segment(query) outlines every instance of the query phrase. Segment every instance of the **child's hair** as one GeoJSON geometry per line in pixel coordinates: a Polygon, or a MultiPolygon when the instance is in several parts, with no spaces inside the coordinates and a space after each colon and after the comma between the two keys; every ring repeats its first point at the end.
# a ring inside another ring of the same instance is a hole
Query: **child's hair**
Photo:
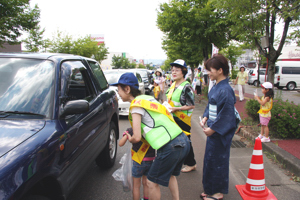
{"type": "Polygon", "coordinates": [[[204,64],[205,68],[209,71],[211,71],[211,68],[215,68],[213,69],[219,70],[221,67],[223,71],[223,74],[224,76],[228,76],[229,72],[229,67],[227,59],[221,54],[218,54],[213,57],[207,60],[204,64]]]}
{"type": "Polygon", "coordinates": [[[174,67],[179,68],[182,70],[183,77],[185,77],[187,73],[187,68],[184,67],[179,65],[173,65],[172,68],[174,67]]]}
{"type": "MultiPolygon", "coordinates": [[[[130,88],[130,94],[134,97],[139,96],[137,95],[141,95],[141,91],[131,86],[129,86],[130,88]]],[[[123,91],[125,90],[126,85],[120,84],[119,84],[123,91]]]]}
{"type": "Polygon", "coordinates": [[[266,92],[265,97],[269,97],[271,99],[272,98],[273,100],[274,96],[274,92],[273,89],[268,89],[268,92],[266,92]]]}

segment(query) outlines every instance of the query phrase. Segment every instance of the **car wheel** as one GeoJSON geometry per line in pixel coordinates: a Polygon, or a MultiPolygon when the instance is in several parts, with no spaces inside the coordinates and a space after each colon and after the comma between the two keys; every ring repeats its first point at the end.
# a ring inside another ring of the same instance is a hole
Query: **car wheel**
{"type": "Polygon", "coordinates": [[[286,87],[287,87],[288,90],[294,90],[296,86],[294,82],[289,82],[286,87]]]}
{"type": "Polygon", "coordinates": [[[105,169],[110,168],[114,165],[116,157],[117,151],[117,138],[116,133],[117,135],[117,129],[113,121],[110,124],[109,135],[107,143],[104,149],[96,159],[96,163],[100,168],[104,168],[105,169]]]}
{"type": "Polygon", "coordinates": [[[257,87],[259,84],[259,83],[256,79],[253,83],[253,85],[257,87]]]}
{"type": "Polygon", "coordinates": [[[24,200],[50,200],[50,198],[44,196],[36,195],[32,195],[34,196],[30,196],[23,199],[24,200]]]}

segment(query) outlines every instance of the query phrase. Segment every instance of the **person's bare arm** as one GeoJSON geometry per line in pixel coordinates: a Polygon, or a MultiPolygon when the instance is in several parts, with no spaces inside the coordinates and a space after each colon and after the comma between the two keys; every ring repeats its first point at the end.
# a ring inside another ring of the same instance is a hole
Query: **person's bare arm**
{"type": "Polygon", "coordinates": [[[136,143],[140,141],[141,139],[141,120],[142,116],[141,115],[137,113],[133,113],[132,116],[133,135],[131,137],[131,135],[127,133],[126,135],[128,136],[128,140],[132,143],[136,143]]]}
{"type": "MultiPolygon", "coordinates": [[[[120,147],[124,146],[128,138],[127,134],[126,134],[120,139],[119,144],[120,147]]],[[[127,133],[128,133],[128,132],[127,131],[127,133]]]]}

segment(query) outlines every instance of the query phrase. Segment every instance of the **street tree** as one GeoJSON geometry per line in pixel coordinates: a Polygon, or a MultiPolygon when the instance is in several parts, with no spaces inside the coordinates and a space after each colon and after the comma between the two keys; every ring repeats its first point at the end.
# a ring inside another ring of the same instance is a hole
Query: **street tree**
{"type": "Polygon", "coordinates": [[[114,66],[115,69],[121,69],[123,64],[123,58],[124,57],[120,56],[113,55],[112,60],[112,64],[110,65],[114,66]]]}
{"type": "Polygon", "coordinates": [[[231,64],[231,69],[233,69],[236,64],[237,60],[241,55],[245,53],[245,51],[243,51],[242,47],[231,42],[229,46],[225,48],[221,49],[219,53],[223,54],[230,62],[231,64]]]}
{"type": "Polygon", "coordinates": [[[113,55],[112,60],[112,64],[110,65],[114,66],[114,69],[129,69],[136,68],[136,63],[134,62],[130,62],[130,60],[129,59],[122,56],[119,56],[113,55]]]}
{"type": "Polygon", "coordinates": [[[244,42],[253,43],[261,54],[268,59],[268,78],[270,82],[274,83],[275,63],[280,55],[284,45],[288,36],[292,39],[294,34],[294,39],[299,38],[297,32],[299,26],[300,14],[300,7],[299,0],[275,0],[271,1],[263,0],[225,0],[221,1],[215,0],[210,0],[216,5],[218,12],[227,12],[227,18],[231,20],[235,24],[230,27],[232,32],[240,42],[244,42]],[[279,45],[275,46],[275,41],[276,37],[275,33],[276,27],[279,23],[283,23],[283,28],[279,45]],[[267,45],[263,46],[261,43],[261,37],[265,37],[267,45]],[[290,25],[294,25],[294,29],[289,34],[290,25]]]}
{"type": "Polygon", "coordinates": [[[160,4],[160,9],[158,13],[157,24],[160,29],[165,35],[163,42],[163,48],[166,52],[167,56],[173,60],[180,59],[184,59],[191,68],[193,73],[195,67],[210,57],[213,43],[220,48],[225,47],[232,38],[229,29],[231,21],[227,20],[226,13],[220,12],[216,12],[215,6],[208,0],[185,1],[183,0],[174,0],[169,3],[160,4]]]}
{"type": "Polygon", "coordinates": [[[57,53],[62,53],[73,54],[91,58],[93,58],[99,62],[100,64],[102,60],[106,59],[108,52],[108,48],[105,47],[105,44],[102,44],[98,45],[98,43],[88,35],[83,37],[79,37],[78,39],[74,39],[73,36],[64,33],[60,31],[57,31],[54,35],[49,48],[50,48],[50,52],[57,53]]]}
{"type": "Polygon", "coordinates": [[[51,42],[50,49],[49,51],[53,53],[63,53],[70,54],[73,52],[71,52],[74,47],[73,37],[70,35],[62,32],[58,30],[53,36],[51,42]]]}
{"type": "Polygon", "coordinates": [[[45,28],[41,30],[41,28],[38,24],[37,26],[29,30],[29,34],[27,38],[23,40],[24,45],[25,43],[25,48],[30,52],[38,52],[44,48],[46,44],[43,39],[43,33],[45,32],[45,28]]]}
{"type": "Polygon", "coordinates": [[[17,44],[21,42],[18,39],[23,33],[29,31],[37,26],[39,22],[40,11],[37,5],[33,8],[30,7],[30,0],[2,0],[0,4],[0,46],[1,48],[6,41],[10,44],[17,44]]]}
{"type": "Polygon", "coordinates": [[[142,64],[140,64],[139,63],[138,68],[142,69],[146,69],[146,66],[142,64]]]}
{"type": "Polygon", "coordinates": [[[101,64],[102,61],[108,58],[107,57],[107,56],[109,52],[108,51],[108,47],[106,48],[104,43],[101,43],[101,44],[97,46],[96,52],[94,54],[94,59],[98,61],[101,64]]]}

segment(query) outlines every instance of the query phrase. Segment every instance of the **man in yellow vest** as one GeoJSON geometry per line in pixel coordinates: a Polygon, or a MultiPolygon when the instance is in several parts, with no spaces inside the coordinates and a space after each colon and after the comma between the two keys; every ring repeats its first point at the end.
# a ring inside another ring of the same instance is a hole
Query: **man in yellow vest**
{"type": "MultiPolygon", "coordinates": [[[[171,66],[172,77],[174,81],[171,86],[166,93],[168,102],[172,107],[172,113],[175,121],[183,131],[190,133],[191,127],[191,120],[193,109],[195,108],[194,97],[194,92],[192,87],[188,81],[185,81],[185,76],[188,72],[186,64],[184,60],[179,59],[170,64],[171,66]]],[[[184,172],[188,172],[192,171],[196,169],[196,162],[194,158],[194,154],[192,144],[189,153],[185,160],[184,164],[187,165],[180,171],[184,172]]],[[[188,135],[188,136],[190,140],[190,135],[188,135]]]]}

